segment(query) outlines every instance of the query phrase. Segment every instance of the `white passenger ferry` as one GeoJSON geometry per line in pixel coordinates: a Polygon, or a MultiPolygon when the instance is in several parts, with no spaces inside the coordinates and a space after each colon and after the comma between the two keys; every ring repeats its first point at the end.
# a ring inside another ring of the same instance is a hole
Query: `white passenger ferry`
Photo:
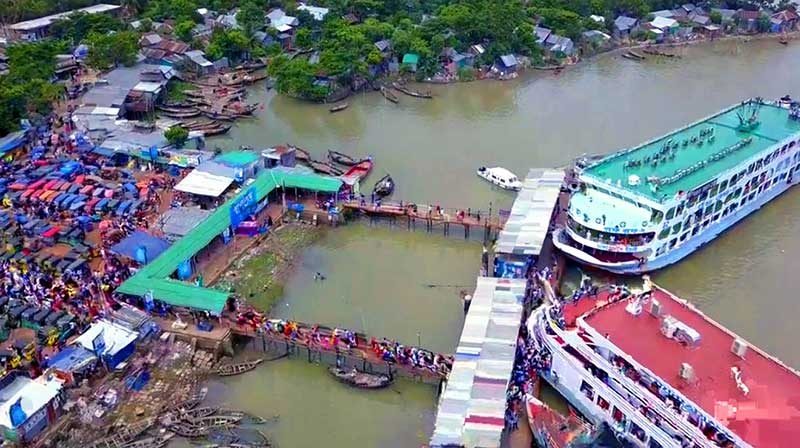
{"type": "Polygon", "coordinates": [[[485,167],[480,167],[477,171],[478,176],[486,180],[494,185],[507,190],[518,191],[522,188],[522,183],[515,174],[505,168],[499,167],[493,167],[489,168],[485,167]]]}
{"type": "MultiPolygon", "coordinates": [[[[539,375],[553,386],[593,425],[610,424],[618,439],[628,441],[633,446],[646,448],[747,447],[796,447],[800,438],[800,374],[723,327],[686,302],[655,286],[639,294],[630,294],[606,290],[567,304],[539,307],[529,319],[527,325],[543,361],[539,375]]],[[[532,422],[534,430],[542,426],[532,422]]]]}
{"type": "Polygon", "coordinates": [[[570,199],[566,228],[556,230],[553,243],[567,255],[580,262],[620,274],[634,274],[660,269],[685,257],[798,182],[800,178],[796,172],[800,164],[800,106],[786,97],[777,102],[768,102],[757,98],[735,105],[699,121],[633,148],[623,150],[601,159],[576,172],[578,182],[570,199]]]}

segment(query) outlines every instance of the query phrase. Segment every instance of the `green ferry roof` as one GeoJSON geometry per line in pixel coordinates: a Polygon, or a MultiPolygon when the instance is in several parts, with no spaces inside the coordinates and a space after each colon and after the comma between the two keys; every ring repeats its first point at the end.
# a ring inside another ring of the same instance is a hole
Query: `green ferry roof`
{"type": "Polygon", "coordinates": [[[611,184],[661,203],[681,192],[688,192],[715,178],[720,174],[736,166],[780,141],[800,131],[800,122],[789,118],[789,111],[776,105],[747,102],[726,109],[710,117],[628,150],[624,150],[609,156],[586,168],[584,174],[592,177],[601,182],[609,180],[611,184]],[[750,117],[756,109],[755,125],[741,126],[739,115],[750,117]],[[630,176],[636,175],[639,180],[638,184],[629,182],[630,176]]]}

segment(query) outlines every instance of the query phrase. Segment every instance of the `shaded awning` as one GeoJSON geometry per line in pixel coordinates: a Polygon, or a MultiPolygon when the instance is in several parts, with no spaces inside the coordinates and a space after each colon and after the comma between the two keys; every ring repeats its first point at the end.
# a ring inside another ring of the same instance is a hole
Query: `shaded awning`
{"type": "Polygon", "coordinates": [[[111,250],[116,253],[138,261],[144,264],[156,258],[171,245],[166,241],[142,231],[137,230],[118,243],[111,247],[111,250]]]}
{"type": "Polygon", "coordinates": [[[201,171],[195,170],[190,173],[179,183],[174,188],[179,191],[205,196],[218,197],[234,182],[233,178],[215,175],[201,171]]]}

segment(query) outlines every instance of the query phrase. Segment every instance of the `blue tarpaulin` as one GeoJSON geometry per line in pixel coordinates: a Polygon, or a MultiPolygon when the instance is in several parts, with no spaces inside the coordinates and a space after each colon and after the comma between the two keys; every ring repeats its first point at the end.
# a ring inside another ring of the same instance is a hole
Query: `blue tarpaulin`
{"type": "Polygon", "coordinates": [[[54,355],[48,362],[48,366],[66,372],[78,372],[93,364],[97,358],[92,352],[80,346],[74,346],[65,349],[54,355]]]}
{"type": "Polygon", "coordinates": [[[0,154],[4,154],[8,152],[18,148],[24,144],[26,140],[26,136],[25,131],[18,131],[9,134],[4,137],[0,138],[0,154]]]}
{"type": "Polygon", "coordinates": [[[140,263],[145,264],[155,259],[171,245],[168,242],[145,232],[137,230],[111,248],[113,252],[136,260],[140,263]]]}

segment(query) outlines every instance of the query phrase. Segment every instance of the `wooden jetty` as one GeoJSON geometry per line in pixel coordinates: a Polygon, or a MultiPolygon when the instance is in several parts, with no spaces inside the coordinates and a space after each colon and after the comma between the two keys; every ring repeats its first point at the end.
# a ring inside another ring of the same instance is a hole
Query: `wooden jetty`
{"type": "MultiPolygon", "coordinates": [[[[357,345],[350,347],[341,343],[335,346],[328,344],[335,330],[327,327],[310,325],[294,321],[298,328],[296,337],[288,336],[276,332],[256,330],[251,325],[234,323],[226,319],[223,323],[229,325],[231,332],[236,336],[249,338],[249,348],[260,351],[286,354],[290,356],[305,356],[309,363],[337,366],[343,369],[357,368],[361,372],[391,376],[400,376],[431,384],[437,384],[448,376],[449,372],[432,370],[401,363],[386,362],[370,349],[372,338],[362,333],[355,333],[357,345]],[[317,330],[323,342],[318,344],[311,336],[312,328],[317,330]]],[[[452,355],[440,355],[452,362],[452,355]]],[[[419,350],[433,354],[433,352],[418,347],[419,350]]]]}
{"type": "Polygon", "coordinates": [[[441,227],[444,235],[450,235],[451,227],[461,227],[464,232],[464,238],[469,238],[472,229],[482,229],[484,233],[484,240],[489,241],[491,237],[502,229],[504,221],[496,216],[483,214],[479,211],[469,211],[450,209],[435,209],[430,206],[399,202],[400,203],[381,202],[379,206],[371,203],[355,201],[343,202],[341,207],[364,215],[371,218],[387,218],[393,220],[405,220],[408,229],[415,229],[418,223],[424,224],[426,231],[433,232],[436,227],[441,227]]]}

